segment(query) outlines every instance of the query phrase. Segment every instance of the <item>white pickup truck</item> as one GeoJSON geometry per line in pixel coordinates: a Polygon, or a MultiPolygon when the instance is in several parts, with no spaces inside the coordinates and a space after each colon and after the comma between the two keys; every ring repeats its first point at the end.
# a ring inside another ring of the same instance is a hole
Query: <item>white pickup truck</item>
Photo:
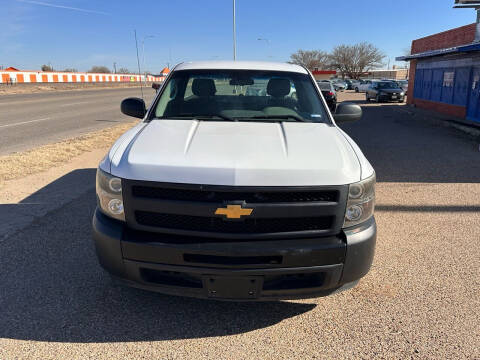
{"type": "Polygon", "coordinates": [[[227,300],[271,300],[322,296],[351,287],[368,272],[373,260],[376,238],[376,227],[373,215],[375,196],[375,172],[355,142],[337,126],[336,122],[358,120],[362,112],[358,105],[340,102],[335,114],[331,114],[311,73],[302,67],[290,63],[237,62],[189,62],[176,65],[147,111],[143,99],[129,98],[121,103],[122,112],[143,120],[118,139],[100,164],[97,173],[97,207],[93,219],[93,237],[100,264],[117,280],[129,285],[168,294],[227,300]]]}
{"type": "Polygon", "coordinates": [[[358,92],[365,92],[369,89],[373,82],[373,80],[363,80],[355,87],[355,91],[358,92]]]}

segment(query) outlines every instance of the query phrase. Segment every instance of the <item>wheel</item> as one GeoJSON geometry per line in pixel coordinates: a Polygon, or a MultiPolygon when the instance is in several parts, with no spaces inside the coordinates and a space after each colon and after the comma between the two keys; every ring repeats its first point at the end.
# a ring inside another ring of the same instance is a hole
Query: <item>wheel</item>
{"type": "Polygon", "coordinates": [[[355,87],[355,92],[358,93],[359,91],[358,87],[355,87]]]}
{"type": "Polygon", "coordinates": [[[366,101],[369,102],[370,102],[370,99],[367,92],[366,95],[366,101]]]}
{"type": "Polygon", "coordinates": [[[379,103],[381,102],[380,99],[379,95],[377,95],[376,98],[376,102],[379,103]]]}

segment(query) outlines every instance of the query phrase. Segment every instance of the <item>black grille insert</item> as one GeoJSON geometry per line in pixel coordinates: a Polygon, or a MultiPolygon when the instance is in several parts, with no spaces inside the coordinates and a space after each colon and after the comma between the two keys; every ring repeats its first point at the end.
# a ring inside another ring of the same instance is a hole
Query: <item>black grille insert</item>
{"type": "Polygon", "coordinates": [[[304,231],[315,230],[324,230],[328,229],[333,225],[334,216],[292,218],[251,218],[240,221],[225,221],[220,218],[212,217],[205,217],[185,215],[167,214],[142,211],[135,211],[135,217],[138,224],[146,226],[181,230],[211,232],[246,234],[259,233],[274,233],[304,231]]]}
{"type": "Polygon", "coordinates": [[[189,262],[196,263],[230,265],[265,265],[282,264],[283,256],[218,256],[214,255],[194,254],[184,254],[184,261],[189,262]]]}
{"type": "Polygon", "coordinates": [[[244,201],[248,203],[271,203],[294,202],[337,202],[339,197],[339,192],[335,190],[286,191],[254,191],[250,192],[246,191],[221,191],[197,190],[173,188],[168,188],[139,185],[133,185],[131,194],[135,197],[157,199],[169,200],[192,201],[220,203],[226,201],[233,201],[237,200],[244,201]]]}

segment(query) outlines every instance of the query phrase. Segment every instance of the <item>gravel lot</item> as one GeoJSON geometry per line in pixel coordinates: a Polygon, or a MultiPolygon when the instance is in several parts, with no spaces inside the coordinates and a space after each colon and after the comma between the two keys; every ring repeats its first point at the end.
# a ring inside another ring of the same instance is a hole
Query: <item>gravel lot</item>
{"type": "MultiPolygon", "coordinates": [[[[225,303],[164,296],[139,290],[113,286],[97,264],[90,235],[90,223],[95,204],[93,188],[61,208],[37,219],[26,228],[0,241],[0,309],[0,359],[187,359],[290,359],[357,358],[480,359],[480,280],[480,155],[478,142],[456,130],[417,118],[405,112],[403,104],[363,104],[363,94],[346,93],[341,98],[360,102],[365,112],[362,121],[343,126],[361,147],[376,169],[378,182],[376,219],[378,224],[377,250],[372,271],[352,290],[325,298],[273,303],[225,303]]],[[[94,185],[95,169],[78,169],[45,187],[15,206],[28,207],[44,201],[67,181],[73,186],[89,177],[94,185]]]]}

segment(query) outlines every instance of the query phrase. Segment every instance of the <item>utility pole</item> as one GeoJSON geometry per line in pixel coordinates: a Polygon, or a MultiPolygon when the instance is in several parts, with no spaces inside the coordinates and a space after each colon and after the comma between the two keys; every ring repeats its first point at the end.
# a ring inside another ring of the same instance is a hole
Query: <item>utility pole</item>
{"type": "Polygon", "coordinates": [[[235,62],[236,58],[236,2],[237,1],[233,0],[233,59],[235,62]]]}
{"type": "Polygon", "coordinates": [[[116,62],[113,63],[114,70],[114,74],[118,73],[117,72],[116,67],[116,62]]]}
{"type": "MultiPolygon", "coordinates": [[[[138,44],[136,30],[134,30],[135,39],[136,47],[137,62],[138,66],[138,70],[140,77],[141,75],[141,71],[139,58],[138,49],[138,44]]],[[[143,81],[141,81],[143,79],[140,79],[141,91],[142,98],[143,100],[143,81]]]]}

